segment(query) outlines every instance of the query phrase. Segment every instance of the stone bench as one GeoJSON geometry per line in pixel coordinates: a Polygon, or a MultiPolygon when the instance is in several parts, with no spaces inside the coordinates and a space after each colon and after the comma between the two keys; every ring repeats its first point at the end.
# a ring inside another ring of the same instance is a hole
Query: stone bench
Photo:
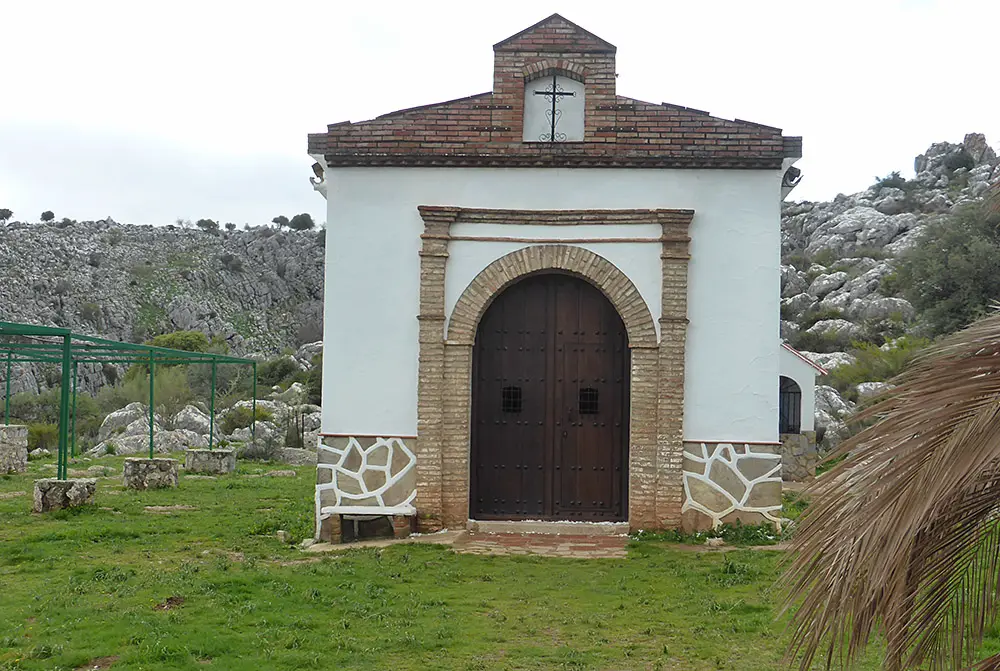
{"type": "Polygon", "coordinates": [[[185,454],[184,468],[186,473],[197,474],[227,474],[235,471],[236,463],[236,456],[234,450],[224,449],[215,450],[203,449],[188,449],[185,454]]]}
{"type": "Polygon", "coordinates": [[[94,502],[97,480],[93,478],[60,480],[53,478],[48,478],[34,481],[33,512],[45,512],[91,504],[94,502]]]}
{"type": "Polygon", "coordinates": [[[28,459],[27,440],[27,427],[22,425],[0,425],[0,474],[21,473],[26,471],[28,459]]]}
{"type": "Polygon", "coordinates": [[[144,490],[150,489],[177,487],[178,483],[179,462],[175,459],[159,458],[127,458],[124,463],[123,470],[123,486],[128,489],[144,490]]]}

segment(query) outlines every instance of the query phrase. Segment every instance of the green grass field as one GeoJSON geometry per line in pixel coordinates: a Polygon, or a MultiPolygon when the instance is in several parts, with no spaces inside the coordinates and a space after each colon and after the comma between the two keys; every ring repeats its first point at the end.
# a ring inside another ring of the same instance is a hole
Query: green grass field
{"type": "MultiPolygon", "coordinates": [[[[316,556],[277,541],[274,531],[285,528],[297,541],[312,535],[312,468],[299,468],[297,477],[252,477],[273,467],[241,463],[237,474],[212,480],[182,478],[179,490],[141,492],[123,491],[118,477],[99,480],[96,506],[41,515],[30,513],[32,480],[52,474],[43,462],[32,462],[29,474],[0,478],[0,669],[260,669],[685,669],[736,669],[750,671],[781,668],[785,620],[775,620],[780,552],[749,550],[710,552],[653,542],[632,542],[627,560],[596,560],[460,555],[443,546],[407,545],[316,556]],[[145,507],[179,505],[194,509],[155,513],[145,507]]],[[[99,460],[120,472],[121,457],[99,460]]],[[[864,669],[878,669],[874,650],[864,669]]]]}

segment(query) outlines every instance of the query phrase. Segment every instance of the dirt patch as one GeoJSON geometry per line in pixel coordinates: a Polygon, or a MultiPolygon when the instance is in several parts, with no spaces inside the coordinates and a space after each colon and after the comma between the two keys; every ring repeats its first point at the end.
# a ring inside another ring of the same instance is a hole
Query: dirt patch
{"type": "Polygon", "coordinates": [[[119,660],[119,655],[96,658],[83,665],[76,667],[74,671],[96,671],[110,668],[119,660]]]}
{"type": "Polygon", "coordinates": [[[170,596],[164,601],[153,606],[153,610],[159,610],[168,611],[179,607],[184,604],[186,598],[179,596],[170,596]]]}
{"type": "Polygon", "coordinates": [[[151,513],[170,513],[176,511],[186,511],[197,510],[196,507],[185,505],[172,505],[168,506],[145,506],[143,511],[151,513]]]}
{"type": "Polygon", "coordinates": [[[26,495],[28,493],[25,491],[15,491],[11,492],[0,493],[0,500],[3,500],[15,498],[26,495]]]}

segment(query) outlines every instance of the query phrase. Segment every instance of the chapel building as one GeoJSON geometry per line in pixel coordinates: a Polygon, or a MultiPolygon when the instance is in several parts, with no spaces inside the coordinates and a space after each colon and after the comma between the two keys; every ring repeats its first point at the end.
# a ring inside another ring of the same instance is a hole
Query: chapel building
{"type": "Polygon", "coordinates": [[[780,203],[796,182],[802,139],[754,122],[716,118],[700,110],[627,98],[616,91],[616,47],[556,14],[494,45],[493,90],[460,99],[392,112],[368,121],[336,123],[308,139],[308,151],[317,164],[315,186],[327,199],[323,420],[316,488],[317,536],[337,539],[345,516],[394,516],[398,527],[412,517],[422,532],[490,521],[611,522],[634,529],[711,527],[726,522],[778,521],[781,505],[779,400],[779,310],[780,203]]]}

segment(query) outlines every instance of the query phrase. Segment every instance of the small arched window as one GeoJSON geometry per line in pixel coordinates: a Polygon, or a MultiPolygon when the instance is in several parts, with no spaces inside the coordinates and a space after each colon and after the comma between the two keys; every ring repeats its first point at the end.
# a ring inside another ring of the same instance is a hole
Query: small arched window
{"type": "Polygon", "coordinates": [[[801,418],[802,396],[801,390],[798,384],[790,378],[781,375],[779,379],[779,434],[797,433],[801,432],[801,418]]]}
{"type": "Polygon", "coordinates": [[[525,86],[523,142],[571,142],[584,140],[584,96],[585,88],[583,83],[562,74],[552,73],[526,82],[525,86]]]}

